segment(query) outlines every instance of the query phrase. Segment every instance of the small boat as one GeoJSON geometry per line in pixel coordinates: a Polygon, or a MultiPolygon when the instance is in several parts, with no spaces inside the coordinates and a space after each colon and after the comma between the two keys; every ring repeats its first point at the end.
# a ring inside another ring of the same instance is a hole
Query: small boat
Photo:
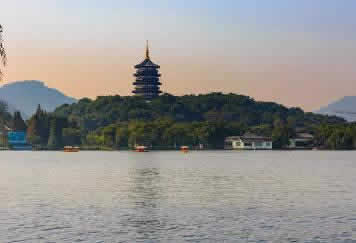
{"type": "Polygon", "coordinates": [[[185,153],[189,152],[189,146],[182,146],[181,145],[180,150],[185,153]]]}
{"type": "Polygon", "coordinates": [[[63,151],[66,152],[79,152],[80,150],[80,148],[78,147],[69,146],[65,146],[63,151]]]}
{"type": "Polygon", "coordinates": [[[148,151],[147,147],[143,146],[136,146],[135,149],[136,152],[148,152],[148,151]]]}

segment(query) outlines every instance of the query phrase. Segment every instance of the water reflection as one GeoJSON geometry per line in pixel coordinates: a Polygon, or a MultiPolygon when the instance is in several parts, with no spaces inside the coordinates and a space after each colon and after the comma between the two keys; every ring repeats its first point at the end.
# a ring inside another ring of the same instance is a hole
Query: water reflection
{"type": "Polygon", "coordinates": [[[215,152],[194,152],[187,154],[168,152],[155,152],[144,154],[124,152],[110,153],[83,152],[72,155],[61,153],[11,153],[3,152],[0,167],[0,242],[158,242],[203,242],[353,242],[356,232],[356,176],[355,152],[263,152],[241,153],[215,152]]]}
{"type": "Polygon", "coordinates": [[[160,216],[160,209],[159,204],[162,199],[162,190],[160,180],[160,173],[159,168],[134,168],[129,172],[132,183],[131,183],[132,186],[128,196],[132,206],[133,206],[131,215],[128,219],[128,224],[135,230],[137,239],[158,239],[160,230],[165,227],[165,219],[160,216]]]}

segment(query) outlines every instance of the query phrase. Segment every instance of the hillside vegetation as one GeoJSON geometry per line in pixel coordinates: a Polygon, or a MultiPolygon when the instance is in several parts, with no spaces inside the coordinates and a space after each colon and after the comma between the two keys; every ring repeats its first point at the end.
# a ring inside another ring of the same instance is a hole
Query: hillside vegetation
{"type": "MultiPolygon", "coordinates": [[[[247,96],[233,94],[211,93],[204,95],[194,95],[176,96],[165,94],[149,102],[139,97],[133,96],[112,96],[98,97],[95,101],[85,98],[72,105],[63,105],[57,108],[50,116],[65,118],[70,126],[63,127],[62,137],[58,140],[70,145],[78,144],[94,146],[106,146],[112,148],[133,146],[137,144],[159,147],[174,147],[185,144],[194,146],[200,144],[213,148],[222,148],[225,136],[240,135],[246,132],[251,132],[261,135],[273,137],[275,147],[283,147],[297,130],[306,131],[313,133],[322,125],[342,125],[346,124],[345,120],[339,117],[305,113],[301,108],[288,108],[282,105],[271,102],[259,102],[247,96]]],[[[47,128],[46,138],[49,138],[49,128],[47,128]]]]}
{"type": "Polygon", "coordinates": [[[149,102],[139,97],[131,96],[124,97],[120,96],[112,96],[98,97],[96,100],[82,99],[77,103],[70,105],[63,105],[57,108],[54,113],[61,116],[67,116],[72,120],[78,121],[83,128],[87,130],[92,130],[115,123],[135,120],[150,121],[162,118],[167,118],[177,122],[208,121],[214,122],[218,121],[231,122],[237,122],[250,127],[265,124],[272,124],[277,120],[294,122],[296,126],[305,127],[315,124],[328,123],[332,124],[345,122],[344,119],[334,116],[328,116],[309,113],[305,113],[301,108],[290,108],[271,102],[259,102],[247,96],[232,94],[211,93],[204,95],[196,95],[176,96],[165,94],[149,102]]]}

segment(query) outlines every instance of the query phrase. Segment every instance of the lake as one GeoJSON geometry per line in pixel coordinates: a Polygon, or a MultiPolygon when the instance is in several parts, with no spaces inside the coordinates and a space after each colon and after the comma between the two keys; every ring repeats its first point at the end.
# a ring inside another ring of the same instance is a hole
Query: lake
{"type": "Polygon", "coordinates": [[[0,242],[218,242],[356,242],[356,152],[308,151],[281,152],[275,151],[240,152],[236,151],[211,151],[183,153],[179,152],[152,152],[146,153],[124,152],[86,152],[74,153],[52,152],[13,152],[9,151],[0,153],[0,242]]]}

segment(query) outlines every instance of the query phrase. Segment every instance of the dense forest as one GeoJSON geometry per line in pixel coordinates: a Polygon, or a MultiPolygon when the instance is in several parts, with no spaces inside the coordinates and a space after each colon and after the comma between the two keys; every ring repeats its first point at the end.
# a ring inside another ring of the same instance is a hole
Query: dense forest
{"type": "Polygon", "coordinates": [[[36,147],[46,149],[61,149],[65,145],[78,145],[85,149],[124,149],[133,147],[137,145],[144,145],[159,149],[173,149],[185,145],[215,149],[222,148],[226,137],[240,135],[249,132],[264,136],[272,137],[274,148],[283,148],[288,145],[289,139],[295,136],[297,132],[306,132],[314,135],[314,146],[323,149],[356,149],[356,124],[348,123],[343,118],[306,113],[298,108],[288,108],[272,102],[258,102],[246,96],[231,94],[212,93],[204,95],[174,96],[165,94],[150,101],[134,96],[123,97],[119,96],[98,97],[96,100],[82,99],[76,104],[59,106],[54,112],[48,113],[39,106],[36,112],[28,121],[24,122],[20,113],[16,111],[13,116],[7,112],[6,103],[0,103],[0,122],[16,131],[26,130],[28,141],[36,147]]]}
{"type": "Polygon", "coordinates": [[[299,108],[287,108],[281,105],[270,102],[258,102],[247,96],[232,94],[213,93],[205,95],[197,95],[176,96],[165,94],[148,102],[139,97],[133,96],[111,96],[99,97],[95,100],[86,99],[81,99],[78,103],[71,105],[64,105],[57,108],[54,114],[66,117],[79,123],[81,128],[87,131],[92,131],[105,126],[122,122],[135,121],[152,121],[163,118],[170,119],[176,122],[237,122],[249,127],[267,124],[271,125],[277,120],[294,122],[295,126],[304,127],[309,127],[312,125],[325,123],[330,124],[336,124],[346,122],[342,118],[319,115],[311,113],[305,113],[299,108]]]}
{"type": "MultiPolygon", "coordinates": [[[[233,94],[212,93],[204,95],[196,95],[174,96],[166,93],[150,102],[136,96],[112,96],[98,97],[95,101],[85,98],[74,104],[60,106],[52,113],[47,113],[39,108],[35,115],[27,122],[28,139],[34,144],[39,144],[53,148],[58,148],[64,145],[80,145],[87,148],[96,148],[119,149],[131,147],[137,144],[149,146],[156,148],[175,148],[181,145],[197,146],[202,145],[207,148],[222,148],[225,136],[239,135],[250,132],[260,135],[269,136],[273,138],[275,148],[281,148],[288,144],[288,139],[294,136],[297,131],[310,132],[317,138],[315,142],[317,146],[325,148],[350,148],[354,145],[339,146],[342,142],[331,142],[330,138],[331,134],[324,130],[339,130],[350,126],[344,119],[333,116],[327,116],[304,112],[299,108],[288,108],[272,102],[259,102],[247,96],[233,94]]],[[[351,144],[356,140],[355,136],[351,135],[351,144]]]]}

